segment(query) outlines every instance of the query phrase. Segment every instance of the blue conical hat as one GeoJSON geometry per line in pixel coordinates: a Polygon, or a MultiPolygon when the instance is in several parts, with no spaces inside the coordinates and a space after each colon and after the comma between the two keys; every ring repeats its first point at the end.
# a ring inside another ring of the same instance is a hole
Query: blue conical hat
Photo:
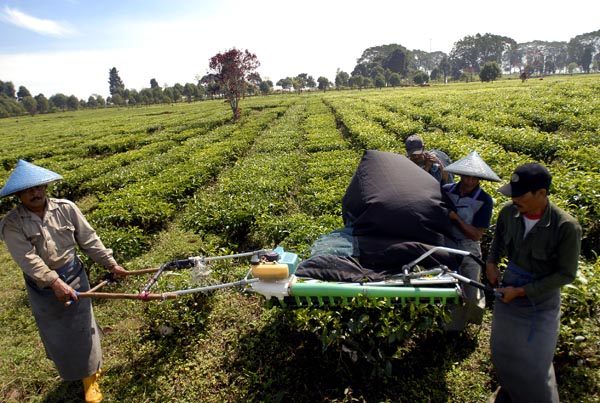
{"type": "Polygon", "coordinates": [[[500,182],[501,180],[498,176],[485,162],[479,155],[477,152],[473,151],[472,153],[461,159],[451,164],[444,168],[445,171],[454,174],[471,176],[490,181],[500,182]]]}
{"type": "Polygon", "coordinates": [[[48,184],[64,178],[61,175],[49,170],[20,159],[18,162],[16,167],[9,177],[5,185],[0,191],[0,197],[8,196],[20,191],[33,187],[48,184]]]}

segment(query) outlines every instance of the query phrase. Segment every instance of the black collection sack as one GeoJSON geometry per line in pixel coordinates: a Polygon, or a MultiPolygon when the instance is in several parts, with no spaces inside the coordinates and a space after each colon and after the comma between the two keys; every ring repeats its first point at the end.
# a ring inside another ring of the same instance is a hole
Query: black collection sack
{"type": "MultiPolygon", "coordinates": [[[[373,281],[382,279],[401,272],[402,266],[413,261],[434,246],[457,247],[449,232],[452,224],[448,214],[453,205],[434,178],[403,155],[373,150],[368,150],[364,154],[342,199],[342,211],[345,228],[324,236],[315,243],[311,257],[300,264],[296,274],[302,276],[341,281],[355,281],[358,277],[373,281]]],[[[419,264],[427,268],[442,264],[456,270],[462,259],[459,255],[437,252],[419,264]]]]}

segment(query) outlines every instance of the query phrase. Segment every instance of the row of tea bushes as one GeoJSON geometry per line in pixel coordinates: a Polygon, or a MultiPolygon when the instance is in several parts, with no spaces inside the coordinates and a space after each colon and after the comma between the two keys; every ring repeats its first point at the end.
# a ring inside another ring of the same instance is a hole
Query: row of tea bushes
{"type": "Polygon", "coordinates": [[[255,134],[255,141],[244,156],[229,170],[222,173],[213,187],[197,195],[188,207],[184,222],[187,227],[197,232],[218,235],[233,249],[240,247],[263,248],[267,242],[271,245],[280,239],[267,240],[259,234],[254,234],[257,230],[256,222],[261,217],[275,217],[288,214],[294,208],[290,196],[295,192],[300,171],[300,157],[298,150],[302,137],[297,126],[302,115],[302,104],[294,104],[285,113],[271,124],[255,134]],[[257,240],[262,245],[252,245],[252,233],[257,240]]]}
{"type": "Polygon", "coordinates": [[[192,138],[180,146],[170,151],[160,171],[153,172],[158,168],[152,159],[144,160],[149,175],[138,177],[136,181],[109,193],[99,195],[100,201],[97,207],[91,214],[91,220],[99,226],[110,227],[136,226],[147,232],[154,232],[162,228],[173,216],[177,209],[181,205],[202,186],[210,182],[226,166],[236,161],[250,146],[260,130],[274,118],[277,112],[272,110],[268,112],[259,112],[255,118],[244,121],[241,125],[224,126],[215,130],[217,134],[214,138],[202,136],[192,138]]]}
{"type": "Polygon", "coordinates": [[[371,149],[375,149],[383,151],[394,151],[397,147],[397,140],[395,135],[389,133],[382,127],[380,123],[369,118],[361,109],[360,100],[355,100],[339,96],[331,96],[326,98],[325,102],[332,110],[339,124],[343,125],[344,130],[351,139],[353,147],[364,150],[371,149]]]}
{"type": "Polygon", "coordinates": [[[132,108],[122,109],[113,108],[61,113],[31,117],[21,117],[17,120],[5,120],[0,127],[3,147],[3,153],[0,159],[0,176],[4,176],[13,169],[17,159],[21,158],[29,161],[43,161],[51,169],[75,169],[82,160],[102,158],[107,155],[123,152],[158,141],[170,139],[180,141],[179,134],[187,129],[200,129],[206,131],[225,123],[230,119],[222,105],[215,103],[205,103],[201,109],[196,105],[179,104],[170,111],[166,111],[159,107],[132,108]]]}
{"type": "Polygon", "coordinates": [[[302,129],[304,140],[302,144],[303,153],[301,178],[295,199],[299,211],[287,218],[280,217],[281,226],[286,226],[288,233],[282,244],[295,250],[304,258],[308,257],[310,246],[319,237],[343,226],[342,218],[342,198],[362,155],[362,151],[351,148],[351,139],[344,139],[342,133],[338,129],[335,117],[327,104],[320,99],[312,99],[306,102],[305,118],[302,123],[302,129]]]}

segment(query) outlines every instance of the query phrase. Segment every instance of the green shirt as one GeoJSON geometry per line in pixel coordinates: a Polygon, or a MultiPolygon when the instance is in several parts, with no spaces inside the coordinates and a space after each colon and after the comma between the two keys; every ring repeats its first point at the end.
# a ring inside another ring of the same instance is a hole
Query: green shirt
{"type": "Polygon", "coordinates": [[[516,208],[512,202],[507,203],[499,213],[494,236],[487,260],[488,263],[498,264],[503,256],[507,258],[522,270],[531,274],[534,280],[523,287],[527,297],[538,297],[558,289],[564,285],[572,282],[576,276],[581,246],[582,231],[578,221],[566,212],[553,204],[549,201],[546,209],[542,217],[523,239],[525,226],[522,215],[516,208]]]}

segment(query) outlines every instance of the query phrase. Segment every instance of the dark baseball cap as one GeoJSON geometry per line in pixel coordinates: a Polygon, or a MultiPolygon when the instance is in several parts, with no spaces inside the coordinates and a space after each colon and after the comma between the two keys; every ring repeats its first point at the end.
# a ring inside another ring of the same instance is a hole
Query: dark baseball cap
{"type": "Polygon", "coordinates": [[[411,135],[406,139],[405,144],[406,150],[408,155],[416,154],[420,154],[422,153],[424,148],[424,144],[422,139],[420,136],[416,135],[411,135]]]}
{"type": "Polygon", "coordinates": [[[516,168],[511,177],[511,182],[499,188],[498,191],[504,195],[510,197],[519,197],[528,192],[543,189],[549,190],[552,177],[548,170],[542,165],[538,163],[527,163],[516,168]]]}

